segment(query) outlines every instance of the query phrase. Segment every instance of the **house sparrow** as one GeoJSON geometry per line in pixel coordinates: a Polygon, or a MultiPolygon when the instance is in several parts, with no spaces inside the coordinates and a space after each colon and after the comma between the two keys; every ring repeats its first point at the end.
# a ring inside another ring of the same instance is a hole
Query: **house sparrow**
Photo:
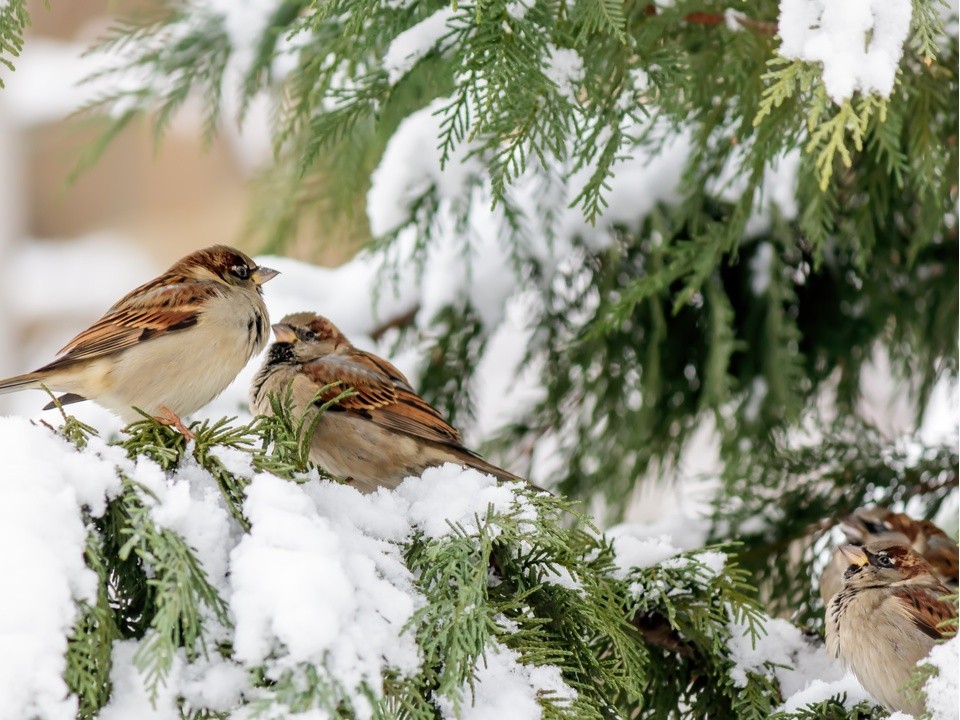
{"type": "Polygon", "coordinates": [[[861,547],[846,544],[839,549],[848,564],[843,576],[843,587],[831,600],[826,611],[826,640],[829,653],[853,672],[866,690],[887,708],[917,715],[925,711],[922,700],[909,697],[903,686],[912,678],[918,661],[925,657],[943,633],[939,627],[942,622],[957,617],[957,607],[942,598],[950,592],[939,580],[928,562],[908,547],[890,540],[869,543],[861,547]]]}
{"type": "Polygon", "coordinates": [[[418,395],[404,375],[388,361],[357,348],[328,320],[313,313],[305,312],[286,316],[273,327],[276,339],[252,385],[250,406],[253,414],[272,415],[270,395],[283,396],[289,386],[292,390],[293,408],[300,415],[350,389],[357,393],[331,406],[316,423],[309,459],[328,471],[346,480],[363,492],[370,492],[379,487],[395,488],[406,476],[419,475],[427,468],[450,462],[474,468],[506,481],[523,481],[518,477],[485,461],[462,445],[459,431],[448,424],[441,414],[418,395]],[[339,384],[316,397],[321,388],[331,383],[339,384]]]}
{"type": "MultiPolygon", "coordinates": [[[[895,513],[885,508],[876,507],[858,509],[840,523],[849,544],[860,545],[883,540],[894,541],[911,547],[926,559],[942,583],[955,592],[958,586],[958,545],[945,532],[928,520],[916,520],[903,513],[895,513]]],[[[842,586],[842,577],[849,563],[838,549],[834,554],[829,565],[823,571],[820,581],[820,593],[825,605],[842,586]]]]}
{"type": "Polygon", "coordinates": [[[67,393],[58,400],[64,404],[90,399],[121,416],[127,423],[141,418],[132,407],[136,406],[192,438],[179,416],[195,412],[222,392],[254,354],[262,350],[267,342],[268,313],[262,298],[261,285],[279,273],[259,266],[239,250],[219,245],[192,253],[175,263],[166,273],[125,295],[99,320],[68,343],[54,361],[30,373],[0,380],[0,394],[40,386],[67,393]]]}

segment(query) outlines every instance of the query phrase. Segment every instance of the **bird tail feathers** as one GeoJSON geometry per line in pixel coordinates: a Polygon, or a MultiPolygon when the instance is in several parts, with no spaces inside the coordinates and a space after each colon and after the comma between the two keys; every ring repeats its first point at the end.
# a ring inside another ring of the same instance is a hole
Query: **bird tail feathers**
{"type": "Polygon", "coordinates": [[[0,394],[3,394],[24,389],[28,389],[39,388],[41,384],[40,377],[35,373],[27,373],[0,380],[0,394]]]}
{"type": "Polygon", "coordinates": [[[462,458],[462,462],[468,466],[493,476],[504,482],[518,482],[526,485],[535,490],[543,491],[543,489],[535,485],[528,480],[507,471],[471,454],[462,458]]]}

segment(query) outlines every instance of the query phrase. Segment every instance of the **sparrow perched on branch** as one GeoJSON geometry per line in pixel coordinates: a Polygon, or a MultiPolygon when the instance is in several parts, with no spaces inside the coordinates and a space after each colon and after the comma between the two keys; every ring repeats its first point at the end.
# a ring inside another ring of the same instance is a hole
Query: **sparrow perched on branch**
{"type": "Polygon", "coordinates": [[[227,246],[217,245],[193,253],[179,260],[161,276],[133,290],[110,308],[102,318],[71,340],[52,362],[30,373],[0,380],[0,393],[44,386],[53,391],[67,393],[58,399],[62,405],[90,399],[121,416],[127,423],[141,418],[133,409],[134,405],[192,438],[180,417],[203,407],[223,391],[253,355],[262,350],[268,341],[268,313],[262,298],[261,285],[277,275],[277,271],[261,267],[243,253],[227,246]]]}
{"type": "Polygon", "coordinates": [[[355,347],[328,319],[305,311],[287,316],[273,327],[276,339],[251,387],[251,411],[257,415],[272,415],[270,395],[282,397],[290,386],[294,411],[303,416],[349,389],[355,393],[330,406],[316,422],[310,448],[310,460],[364,492],[370,492],[379,487],[395,488],[405,477],[422,473],[424,469],[450,462],[477,469],[505,481],[526,481],[489,463],[461,444],[461,434],[417,394],[405,376],[389,362],[355,347]]]}
{"type": "MultiPolygon", "coordinates": [[[[839,523],[849,543],[857,546],[879,541],[894,541],[910,547],[926,559],[942,583],[955,592],[958,586],[958,564],[960,557],[957,544],[944,531],[928,520],[917,520],[903,513],[896,513],[881,507],[859,509],[839,523]]],[[[849,563],[838,549],[823,572],[820,581],[820,593],[825,605],[842,586],[843,574],[849,563]]]]}
{"type": "Polygon", "coordinates": [[[892,541],[880,541],[861,546],[845,545],[839,549],[848,564],[843,576],[843,588],[833,596],[826,610],[826,639],[828,651],[854,673],[865,689],[887,708],[917,715],[924,711],[924,703],[903,689],[912,676],[918,663],[944,634],[940,624],[958,615],[956,605],[942,598],[950,592],[939,580],[928,562],[910,548],[892,541]]]}

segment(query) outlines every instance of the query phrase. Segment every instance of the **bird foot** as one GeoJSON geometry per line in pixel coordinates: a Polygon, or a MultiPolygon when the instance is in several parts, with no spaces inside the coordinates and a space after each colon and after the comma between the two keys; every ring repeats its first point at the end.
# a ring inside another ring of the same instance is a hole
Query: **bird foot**
{"type": "Polygon", "coordinates": [[[160,414],[154,417],[158,422],[172,427],[178,431],[188,441],[195,439],[195,434],[186,426],[178,415],[164,405],[159,408],[160,414]]]}

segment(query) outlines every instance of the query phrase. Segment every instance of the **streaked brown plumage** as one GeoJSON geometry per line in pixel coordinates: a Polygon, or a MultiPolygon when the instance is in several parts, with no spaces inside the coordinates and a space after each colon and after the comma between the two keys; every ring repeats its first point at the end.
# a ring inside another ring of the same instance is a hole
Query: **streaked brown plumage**
{"type": "Polygon", "coordinates": [[[523,481],[518,477],[485,461],[462,445],[459,431],[450,425],[439,412],[420,397],[403,374],[389,362],[373,354],[358,349],[326,318],[307,312],[289,315],[273,327],[277,341],[271,347],[264,365],[254,380],[251,392],[251,409],[256,414],[271,414],[270,395],[282,396],[288,386],[292,389],[294,410],[301,414],[351,388],[356,394],[342,400],[323,415],[317,423],[310,451],[311,460],[333,474],[346,480],[362,491],[369,492],[379,487],[395,487],[407,476],[421,474],[426,468],[451,462],[474,468],[507,481],[523,481]],[[323,394],[316,401],[318,390],[331,383],[341,383],[323,394]]]}
{"type": "Polygon", "coordinates": [[[185,431],[179,416],[189,414],[211,401],[235,378],[246,362],[266,345],[269,321],[260,286],[278,273],[258,266],[248,256],[230,247],[217,245],[193,253],[176,262],[166,273],[130,292],[111,307],[101,319],[75,337],[58,354],[59,358],[33,372],[0,381],[0,393],[45,386],[53,391],[67,393],[60,399],[63,404],[90,399],[120,415],[127,422],[139,419],[135,406],[185,431]]]}
{"type": "MultiPolygon", "coordinates": [[[[850,544],[859,545],[880,541],[895,541],[909,546],[927,560],[942,583],[955,592],[958,586],[958,560],[960,556],[957,543],[938,527],[928,520],[917,520],[903,513],[896,513],[882,507],[860,508],[843,520],[841,526],[850,544]]],[[[829,565],[824,570],[820,579],[820,593],[825,605],[842,586],[842,576],[849,563],[838,550],[834,554],[829,565]]]]}
{"type": "Polygon", "coordinates": [[[956,606],[942,598],[950,591],[938,580],[928,562],[908,547],[891,541],[879,541],[859,547],[847,544],[840,549],[848,564],[843,576],[843,588],[833,596],[826,610],[826,638],[828,651],[854,673],[865,689],[886,708],[919,715],[924,709],[924,704],[903,689],[913,675],[918,661],[925,657],[942,634],[941,623],[957,616],[956,606]]]}

